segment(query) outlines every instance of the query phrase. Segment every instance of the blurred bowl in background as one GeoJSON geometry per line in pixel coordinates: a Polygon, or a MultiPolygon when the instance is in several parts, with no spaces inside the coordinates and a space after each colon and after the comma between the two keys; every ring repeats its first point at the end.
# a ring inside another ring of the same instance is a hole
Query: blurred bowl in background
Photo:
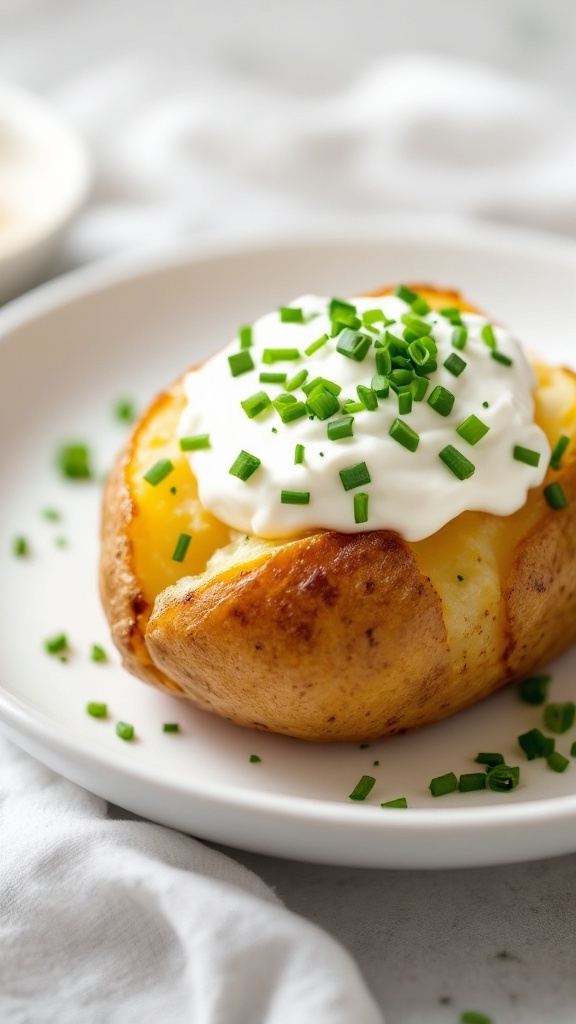
{"type": "Polygon", "coordinates": [[[38,281],[63,231],[87,197],[91,180],[90,163],[84,147],[56,112],[41,99],[11,84],[0,81],[0,302],[6,301],[38,281]]]}

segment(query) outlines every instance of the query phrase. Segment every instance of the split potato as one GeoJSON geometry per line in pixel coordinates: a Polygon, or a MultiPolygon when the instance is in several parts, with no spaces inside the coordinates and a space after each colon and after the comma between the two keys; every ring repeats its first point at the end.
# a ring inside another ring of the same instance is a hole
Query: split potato
{"type": "MultiPolygon", "coordinates": [[[[288,541],[272,542],[241,535],[213,517],[199,502],[196,481],[178,443],[177,424],[185,402],[182,379],[154,402],[137,425],[108,479],[103,505],[100,589],[113,636],[127,669],[147,682],[241,725],[316,741],[366,740],[393,734],[437,721],[491,694],[503,684],[537,670],[576,639],[576,377],[570,370],[534,364],[538,379],[535,417],[553,447],[562,433],[571,441],[559,472],[549,469],[543,484],[530,492],[525,506],[507,518],[476,512],[463,513],[427,539],[411,544],[389,530],[354,534],[320,531],[288,541]],[[156,487],[149,487],[142,475],[161,458],[171,459],[175,470],[156,487]],[[552,480],[560,482],[569,504],[562,512],[550,509],[542,492],[552,480]],[[181,565],[173,560],[174,539],[181,531],[192,535],[183,578],[181,565]]],[[[435,309],[449,304],[472,310],[457,294],[414,286],[435,309]]]]}

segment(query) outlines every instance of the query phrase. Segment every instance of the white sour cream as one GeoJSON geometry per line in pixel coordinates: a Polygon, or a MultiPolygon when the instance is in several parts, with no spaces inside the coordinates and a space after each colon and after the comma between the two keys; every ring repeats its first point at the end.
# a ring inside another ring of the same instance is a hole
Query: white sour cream
{"type": "MultiPolygon", "coordinates": [[[[288,381],[302,369],[309,370],[305,384],[320,376],[343,387],[338,399],[358,401],[357,385],[369,387],[376,370],[374,341],[383,335],[383,324],[375,323],[376,334],[358,327],[373,340],[362,362],[337,352],[338,335],[307,357],[303,350],[325,333],[330,335],[329,298],[306,295],[290,304],[303,310],[304,323],[282,322],[278,310],[260,317],[253,325],[250,352],[255,368],[233,377],[227,357],[240,351],[239,337],[184,379],[187,403],[179,424],[179,438],[208,434],[211,447],[187,453],[203,505],[219,519],[238,531],[264,538],[290,537],[320,528],[350,533],[384,529],[396,531],[409,541],[424,539],[466,510],[509,516],[526,502],[528,490],[543,482],[551,451],[545,434],[534,422],[535,375],[517,342],[505,328],[492,325],[498,352],[512,361],[511,366],[494,359],[481,333],[488,319],[475,314],[461,314],[469,336],[461,352],[452,347],[453,324],[435,311],[419,317],[432,325],[432,338],[437,347],[437,369],[429,373],[430,383],[423,401],[414,401],[410,412],[400,415],[398,395],[391,389],[387,398],[379,398],[377,410],[353,412],[353,437],[328,440],[327,425],[347,414],[342,408],[326,420],[306,416],[285,424],[273,405],[251,420],[239,403],[262,390],[273,400],[286,391],[283,383],[261,383],[261,372],[286,373],[288,381]],[[449,444],[475,466],[469,479],[459,479],[438,456],[449,444]],[[388,433],[397,417],[420,436],[416,451],[409,451],[388,433]],[[261,464],[245,482],[229,472],[241,450],[259,458],[261,464]],[[473,414],[490,430],[474,445],[469,444],[455,429],[473,414]],[[427,402],[436,385],[447,389],[455,398],[451,413],[443,417],[427,402]],[[346,491],[339,473],[365,462],[371,481],[346,491]],[[298,348],[300,359],[263,363],[264,348],[298,348]],[[368,495],[368,521],[355,523],[354,494],[368,495]],[[515,445],[540,454],[539,465],[532,466],[513,458],[515,445]],[[281,491],[309,492],[309,504],[283,504],[281,491]],[[458,377],[442,365],[455,352],[467,363],[458,377]],[[295,446],[304,445],[304,462],[295,465],[295,446]]],[[[400,316],[412,313],[408,304],[396,296],[349,298],[359,314],[379,308],[392,323],[386,329],[401,339],[406,326],[400,316]]],[[[291,392],[298,401],[307,401],[301,387],[291,392]]]]}

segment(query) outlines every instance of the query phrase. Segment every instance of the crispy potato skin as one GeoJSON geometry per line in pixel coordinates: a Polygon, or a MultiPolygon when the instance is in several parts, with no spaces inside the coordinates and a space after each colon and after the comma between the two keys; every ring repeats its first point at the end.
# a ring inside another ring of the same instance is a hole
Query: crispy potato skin
{"type": "MultiPolygon", "coordinates": [[[[108,480],[103,506],[100,582],[103,603],[125,667],[142,679],[242,725],[316,741],[363,740],[389,735],[439,720],[493,692],[504,683],[538,669],[576,639],[576,462],[572,453],[559,473],[549,472],[543,486],[532,491],[525,506],[509,518],[466,512],[426,541],[410,544],[392,532],[376,531],[353,535],[325,531],[275,546],[255,557],[226,564],[210,574],[182,578],[154,593],[143,571],[137,523],[146,513],[137,498],[132,467],[151,432],[172,436],[183,401],[180,381],[170,392],[159,397],[139,424],[108,480]],[[541,492],[551,478],[560,481],[570,505],[561,513],[550,510],[541,492]],[[455,550],[467,560],[463,585],[456,584],[455,550]]],[[[435,292],[427,286],[413,286],[435,306],[454,305],[471,310],[456,293],[435,292]]],[[[217,550],[224,534],[210,533],[217,550]]],[[[571,389],[575,377],[565,370],[571,389]]]]}

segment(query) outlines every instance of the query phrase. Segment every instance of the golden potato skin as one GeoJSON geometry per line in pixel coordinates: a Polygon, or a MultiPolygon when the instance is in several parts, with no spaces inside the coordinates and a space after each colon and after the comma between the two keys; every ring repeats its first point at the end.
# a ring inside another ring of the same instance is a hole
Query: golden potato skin
{"type": "MultiPolygon", "coordinates": [[[[428,539],[412,544],[385,530],[352,535],[324,531],[238,558],[202,576],[202,564],[233,536],[204,513],[205,537],[196,576],[177,579],[178,566],[161,566],[151,587],[140,531],[147,515],[134,470],[152,435],[167,439],[159,454],[172,457],[185,490],[187,466],[173,438],[182,403],[180,382],[171,391],[157,400],[142,420],[110,477],[104,499],[101,590],[113,637],[127,668],[141,678],[239,724],[316,741],[368,740],[434,722],[490,694],[504,683],[539,668],[576,639],[576,464],[571,447],[559,474],[550,469],[543,486],[531,492],[525,506],[509,518],[465,512],[428,539]],[[542,489],[552,479],[560,481],[570,505],[559,513],[548,508],[542,489]]],[[[572,437],[575,427],[576,384],[570,371],[544,371],[540,421],[554,443],[561,431],[572,437]],[[565,392],[562,408],[544,408],[547,384],[553,399],[560,382],[565,392]]],[[[413,285],[433,306],[455,305],[470,309],[457,295],[413,285]]]]}

